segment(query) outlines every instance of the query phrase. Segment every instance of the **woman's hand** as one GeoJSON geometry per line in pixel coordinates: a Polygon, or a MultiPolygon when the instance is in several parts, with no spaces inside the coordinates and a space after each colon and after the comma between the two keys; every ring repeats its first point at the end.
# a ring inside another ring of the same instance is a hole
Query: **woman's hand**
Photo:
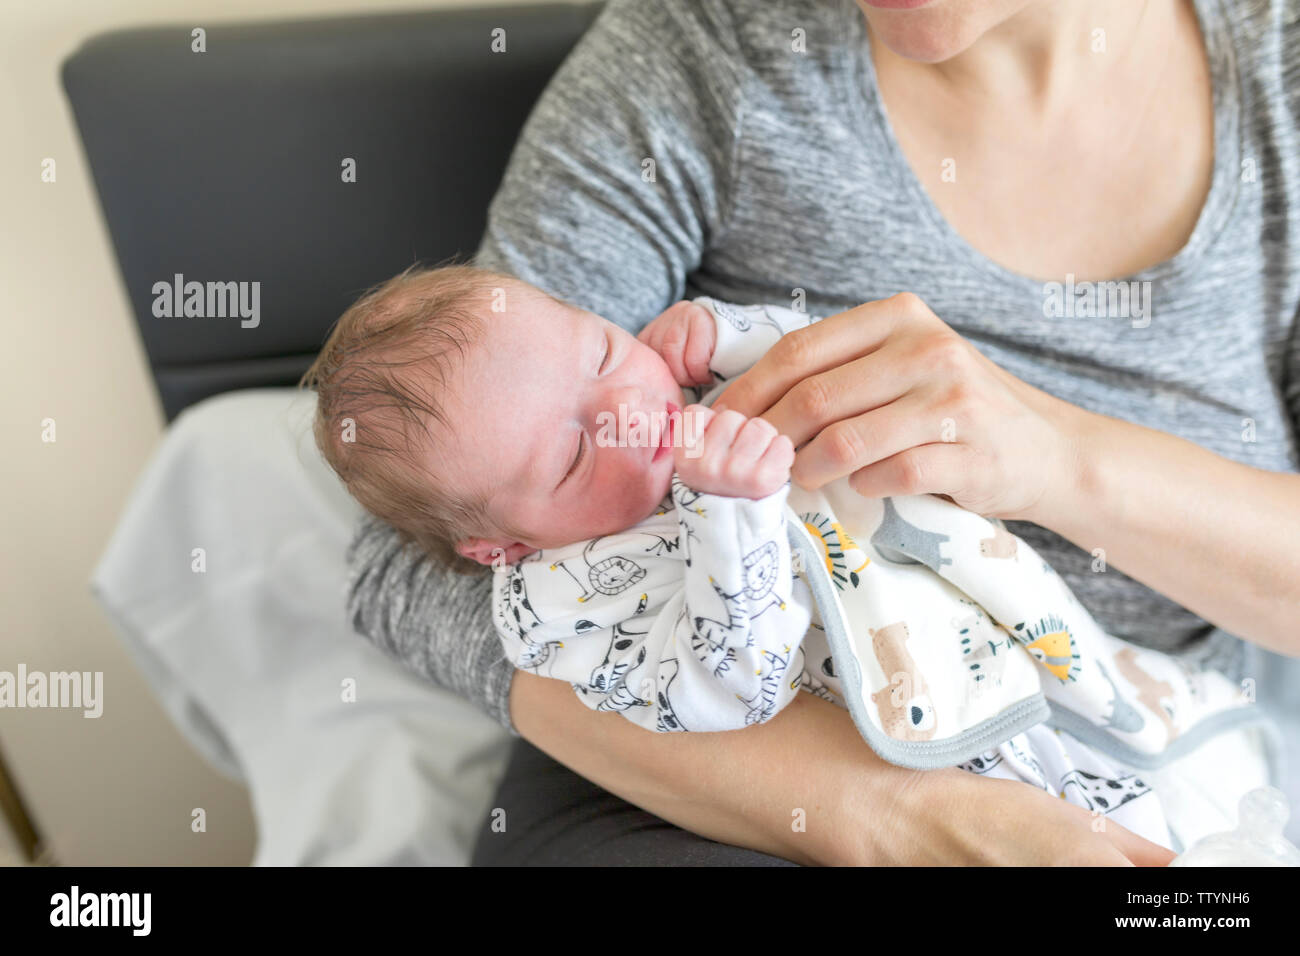
{"type": "Polygon", "coordinates": [[[1300,552],[1291,544],[1300,537],[1300,475],[1259,470],[1215,454],[1183,438],[1073,406],[1019,380],[996,366],[933,314],[915,295],[905,294],[856,307],[787,334],[747,372],[734,380],[712,406],[764,417],[792,439],[797,451],[791,479],[809,490],[843,475],[865,497],[938,493],[981,515],[1036,522],[1230,633],[1285,655],[1300,656],[1295,620],[1300,604],[1300,552]],[[1231,555],[1232,574],[1224,574],[1224,555],[1231,555]]]}
{"type": "Polygon", "coordinates": [[[955,769],[937,771],[918,771],[919,783],[913,794],[889,807],[885,825],[872,832],[873,840],[885,842],[873,855],[889,857],[891,862],[906,865],[1127,866],[1167,866],[1176,854],[1103,817],[1095,818],[1086,810],[1021,781],[988,778],[955,769]]]}
{"type": "Polygon", "coordinates": [[[713,405],[768,419],[799,448],[792,474],[794,482],[810,491],[847,474],[852,488],[869,497],[926,493],[944,494],[971,511],[989,516],[1032,520],[1050,497],[1069,493],[1076,475],[1074,428],[1085,412],[1032,387],[1003,371],[943,322],[915,295],[904,293],[885,300],[867,303],[787,334],[748,371],[732,382],[713,405]]]}

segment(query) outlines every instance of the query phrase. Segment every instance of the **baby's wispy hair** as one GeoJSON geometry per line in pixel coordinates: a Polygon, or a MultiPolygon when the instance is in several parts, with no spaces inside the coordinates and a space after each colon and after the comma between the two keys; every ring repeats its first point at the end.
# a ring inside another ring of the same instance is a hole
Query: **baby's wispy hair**
{"type": "Polygon", "coordinates": [[[484,331],[482,314],[488,309],[491,297],[516,279],[459,262],[430,268],[417,263],[365,292],[336,321],[316,360],[301,378],[300,387],[315,388],[319,396],[313,434],[322,454],[350,492],[368,511],[392,525],[403,539],[452,569],[464,573],[480,573],[484,567],[456,553],[452,542],[484,532],[489,523],[483,490],[452,496],[430,461],[429,450],[439,430],[448,435],[454,428],[441,397],[454,370],[484,331]]]}

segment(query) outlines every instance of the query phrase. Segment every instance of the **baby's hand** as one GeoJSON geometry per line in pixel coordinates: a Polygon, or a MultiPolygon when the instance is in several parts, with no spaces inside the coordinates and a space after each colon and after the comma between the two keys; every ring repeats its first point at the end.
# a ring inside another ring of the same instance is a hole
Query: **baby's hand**
{"type": "Polygon", "coordinates": [[[680,301],[671,306],[642,329],[636,338],[659,354],[669,366],[678,384],[684,387],[712,384],[713,378],[709,366],[716,344],[716,328],[712,315],[703,307],[687,301],[680,301]]]}
{"type": "Polygon", "coordinates": [[[693,404],[683,410],[683,441],[674,442],[675,469],[683,482],[696,491],[730,497],[760,499],[776,492],[789,478],[794,456],[793,445],[789,437],[779,434],[775,426],[760,418],[747,418],[736,410],[727,410],[717,413],[703,405],[693,404]]]}

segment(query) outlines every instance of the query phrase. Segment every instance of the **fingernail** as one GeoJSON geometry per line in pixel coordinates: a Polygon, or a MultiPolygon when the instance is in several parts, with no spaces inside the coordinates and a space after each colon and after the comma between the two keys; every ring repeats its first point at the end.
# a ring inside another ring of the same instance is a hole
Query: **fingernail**
{"type": "Polygon", "coordinates": [[[711,407],[715,413],[720,413],[726,410],[727,406],[723,403],[716,403],[711,407]]]}

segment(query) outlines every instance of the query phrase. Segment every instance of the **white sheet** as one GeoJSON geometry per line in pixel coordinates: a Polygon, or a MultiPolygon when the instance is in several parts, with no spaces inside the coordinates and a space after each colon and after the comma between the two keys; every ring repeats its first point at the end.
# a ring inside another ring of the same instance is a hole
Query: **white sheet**
{"type": "Polygon", "coordinates": [[[220,771],[249,785],[259,836],[254,865],[345,864],[464,864],[504,766],[510,737],[465,701],[412,675],[350,630],[344,611],[344,552],[359,510],[317,453],[309,431],[315,396],[290,389],[259,389],[221,395],[188,409],[173,425],[136,486],[90,584],[165,707],[186,737],[220,771]],[[355,680],[356,703],[343,702],[343,681],[355,680]],[[193,571],[195,548],[204,549],[205,572],[193,571]]]}

